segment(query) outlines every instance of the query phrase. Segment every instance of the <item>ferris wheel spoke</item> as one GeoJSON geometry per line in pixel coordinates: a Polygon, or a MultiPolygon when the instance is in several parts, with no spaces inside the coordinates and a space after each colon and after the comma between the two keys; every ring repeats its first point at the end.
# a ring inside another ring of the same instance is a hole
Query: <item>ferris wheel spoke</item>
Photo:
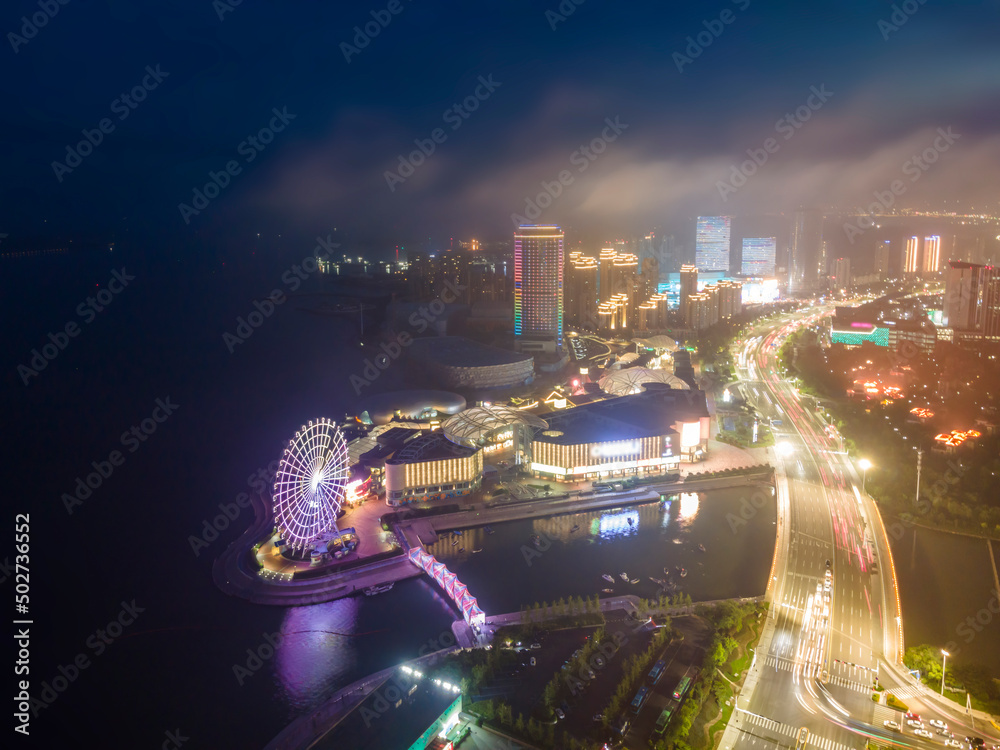
{"type": "Polygon", "coordinates": [[[336,424],[327,419],[319,419],[302,427],[290,441],[275,478],[273,500],[276,524],[292,548],[303,549],[325,532],[336,528],[336,516],[344,499],[348,474],[348,456],[346,442],[336,424]]]}

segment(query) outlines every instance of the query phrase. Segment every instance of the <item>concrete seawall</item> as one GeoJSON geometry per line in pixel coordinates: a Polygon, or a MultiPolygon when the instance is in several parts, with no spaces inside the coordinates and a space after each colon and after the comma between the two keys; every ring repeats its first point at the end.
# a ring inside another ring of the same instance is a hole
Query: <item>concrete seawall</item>
{"type": "Polygon", "coordinates": [[[213,580],[223,592],[260,604],[282,606],[300,606],[325,602],[352,595],[370,586],[416,577],[424,574],[405,557],[410,548],[419,544],[432,543],[440,532],[524,519],[545,517],[614,508],[656,501],[660,495],[687,492],[703,492],[752,486],[771,481],[771,467],[760,467],[760,470],[720,477],[698,478],[689,477],[685,481],[644,486],[621,492],[590,494],[574,493],[520,501],[472,504],[455,512],[423,516],[398,522],[392,526],[403,550],[400,556],[331,572],[328,576],[302,580],[278,581],[261,578],[248,553],[273,526],[273,519],[265,502],[259,497],[253,498],[255,520],[251,527],[225,550],[213,566],[213,580]]]}

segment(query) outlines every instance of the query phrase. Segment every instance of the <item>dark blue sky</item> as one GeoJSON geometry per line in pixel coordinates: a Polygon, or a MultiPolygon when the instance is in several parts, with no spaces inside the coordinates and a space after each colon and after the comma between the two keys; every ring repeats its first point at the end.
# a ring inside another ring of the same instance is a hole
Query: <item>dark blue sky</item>
{"type": "Polygon", "coordinates": [[[504,236],[526,204],[565,170],[562,192],[539,216],[591,234],[635,232],[691,214],[785,211],[798,205],[867,205],[896,178],[906,180],[905,205],[950,202],[995,209],[1000,119],[1000,47],[996,43],[1000,2],[909,2],[916,11],[895,31],[878,23],[892,20],[894,4],[881,1],[828,3],[725,1],[681,4],[587,0],[559,22],[559,2],[484,2],[457,4],[399,0],[399,13],[347,62],[341,45],[390,3],[258,2],[246,0],[219,18],[223,2],[69,2],[24,42],[21,17],[44,13],[36,1],[16,0],[3,6],[2,86],[0,232],[10,232],[9,244],[41,237],[183,241],[186,236],[238,241],[258,231],[315,234],[336,228],[362,243],[384,243],[430,236],[504,236]],[[52,168],[104,117],[111,132],[70,173],[52,168]],[[720,188],[751,149],[760,149],[771,136],[779,146],[734,193],[720,188]],[[231,160],[239,170],[198,215],[178,209],[231,160]],[[402,183],[385,176],[436,129],[442,128],[434,152],[402,183]],[[959,134],[914,181],[904,171],[908,158],[933,146],[938,127],[959,134]],[[811,87],[832,92],[787,139],[778,121],[810,103],[811,87]],[[133,110],[118,100],[158,66],[167,74],[133,110]],[[244,141],[272,122],[274,108],[295,116],[262,150],[244,141]],[[604,133],[615,117],[624,127],[593,162],[576,151],[604,133]],[[707,25],[722,31],[679,71],[676,58],[707,25]],[[482,97],[466,119],[450,108],[478,91],[482,97]],[[500,83],[491,93],[479,83],[480,76],[500,83]]]}

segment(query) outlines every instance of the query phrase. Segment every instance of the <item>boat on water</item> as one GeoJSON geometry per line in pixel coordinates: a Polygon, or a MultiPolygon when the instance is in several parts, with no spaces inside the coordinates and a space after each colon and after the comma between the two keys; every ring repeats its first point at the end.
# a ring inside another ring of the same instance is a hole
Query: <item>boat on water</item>
{"type": "Polygon", "coordinates": [[[700,543],[698,545],[698,550],[702,552],[706,552],[706,548],[705,548],[704,544],[700,543]]]}
{"type": "Polygon", "coordinates": [[[494,531],[490,525],[486,525],[484,528],[485,532],[489,535],[493,535],[494,531]]]}
{"type": "Polygon", "coordinates": [[[629,582],[633,585],[638,584],[640,579],[636,578],[629,580],[629,582]]]}
{"type": "Polygon", "coordinates": [[[466,548],[462,547],[459,550],[460,555],[465,553],[465,549],[466,548]]]}
{"type": "Polygon", "coordinates": [[[579,530],[579,524],[575,525],[571,528],[570,533],[574,533],[579,530]]]}
{"type": "Polygon", "coordinates": [[[603,578],[610,583],[614,583],[614,581],[613,577],[609,574],[602,574],[602,578],[603,578]]]}
{"type": "Polygon", "coordinates": [[[664,574],[668,576],[672,573],[671,572],[668,567],[664,567],[663,570],[664,574]]]}
{"type": "Polygon", "coordinates": [[[680,576],[684,578],[687,574],[687,572],[686,568],[682,568],[680,572],[680,576]]]}
{"type": "Polygon", "coordinates": [[[454,538],[451,544],[452,546],[456,546],[459,542],[459,540],[454,538]]]}
{"type": "Polygon", "coordinates": [[[629,517],[628,516],[627,521],[630,526],[634,524],[633,518],[629,517]]]}
{"type": "Polygon", "coordinates": [[[629,577],[626,572],[621,572],[620,575],[621,580],[627,582],[629,581],[629,577]]]}
{"type": "Polygon", "coordinates": [[[371,596],[386,592],[392,589],[394,585],[394,582],[389,582],[380,584],[368,587],[364,589],[365,596],[371,596]]]}
{"type": "Polygon", "coordinates": [[[530,538],[531,541],[534,546],[539,547],[541,546],[541,541],[540,537],[536,534],[532,534],[530,538]]]}
{"type": "Polygon", "coordinates": [[[482,552],[483,548],[481,546],[480,548],[474,549],[472,550],[473,554],[479,553],[482,552]]]}
{"type": "Polygon", "coordinates": [[[453,530],[452,533],[453,535],[458,536],[462,536],[463,534],[464,533],[460,530],[453,530]]]}
{"type": "Polygon", "coordinates": [[[653,577],[649,577],[649,581],[650,580],[660,586],[667,586],[668,584],[665,580],[653,577]]]}
{"type": "Polygon", "coordinates": [[[607,588],[605,588],[601,590],[604,593],[613,593],[613,589],[607,588]]]}

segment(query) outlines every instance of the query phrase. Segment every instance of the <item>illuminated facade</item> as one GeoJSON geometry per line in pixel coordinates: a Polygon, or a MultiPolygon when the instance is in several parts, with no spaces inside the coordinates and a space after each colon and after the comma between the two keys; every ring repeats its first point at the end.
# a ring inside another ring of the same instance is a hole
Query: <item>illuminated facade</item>
{"type": "Polygon", "coordinates": [[[903,270],[905,274],[916,274],[920,269],[920,238],[916,236],[912,236],[906,240],[903,270]]]}
{"type": "Polygon", "coordinates": [[[677,434],[671,429],[669,434],[623,441],[566,445],[536,441],[533,447],[534,459],[532,470],[539,475],[572,480],[651,473],[660,473],[678,467],[681,457],[678,448],[679,442],[677,434]]]}
{"type": "Polygon", "coordinates": [[[641,393],[604,400],[545,415],[549,429],[536,431],[533,441],[531,471],[537,475],[570,481],[591,478],[656,474],[675,469],[682,460],[698,461],[707,449],[709,433],[709,419],[704,392],[672,389],[664,383],[649,383],[641,393]]]}
{"type": "Polygon", "coordinates": [[[683,265],[679,275],[679,310],[682,317],[686,322],[688,314],[689,297],[698,292],[698,284],[699,268],[692,265],[683,265]]]}
{"type": "Polygon", "coordinates": [[[562,349],[564,314],[564,232],[556,225],[522,225],[514,236],[514,326],[516,348],[526,352],[556,352],[562,349]]]}
{"type": "Polygon", "coordinates": [[[695,265],[700,269],[708,271],[719,270],[728,272],[730,263],[731,216],[712,216],[704,217],[700,216],[697,220],[696,235],[696,248],[695,265]]]}
{"type": "Polygon", "coordinates": [[[775,272],[776,246],[776,237],[767,237],[765,238],[742,238],[742,250],[741,273],[745,276],[773,276],[775,272]]]}
{"type": "Polygon", "coordinates": [[[569,323],[589,329],[593,329],[598,325],[597,312],[599,262],[594,257],[584,255],[578,251],[574,251],[569,254],[566,283],[566,318],[569,323]]]}
{"type": "Polygon", "coordinates": [[[408,503],[459,497],[471,493],[480,486],[483,464],[483,456],[480,449],[459,445],[451,441],[439,431],[413,439],[386,461],[385,469],[386,501],[391,507],[408,503]]]}
{"type": "Polygon", "coordinates": [[[936,273],[940,269],[941,239],[940,235],[924,236],[923,257],[923,261],[922,265],[924,273],[936,273]]]}

